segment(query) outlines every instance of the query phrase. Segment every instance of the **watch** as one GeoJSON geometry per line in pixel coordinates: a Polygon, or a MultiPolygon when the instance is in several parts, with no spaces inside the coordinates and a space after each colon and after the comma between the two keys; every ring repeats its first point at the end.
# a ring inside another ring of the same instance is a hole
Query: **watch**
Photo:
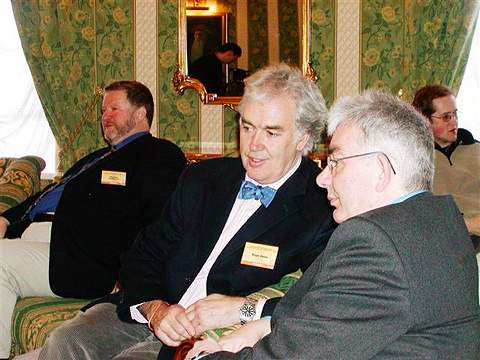
{"type": "Polygon", "coordinates": [[[245,323],[253,320],[256,314],[256,307],[258,300],[252,298],[246,297],[246,299],[242,306],[240,307],[239,314],[241,326],[242,325],[246,324],[245,323]]]}

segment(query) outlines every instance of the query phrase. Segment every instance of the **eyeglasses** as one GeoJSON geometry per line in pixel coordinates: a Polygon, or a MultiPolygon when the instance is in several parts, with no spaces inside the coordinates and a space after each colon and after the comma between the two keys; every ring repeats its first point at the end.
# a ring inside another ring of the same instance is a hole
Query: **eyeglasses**
{"type": "Polygon", "coordinates": [[[374,152],[370,152],[359,154],[354,155],[338,158],[334,158],[332,154],[327,157],[327,165],[331,173],[335,169],[340,161],[348,159],[360,157],[367,156],[375,154],[380,154],[384,155],[388,162],[394,174],[396,175],[396,172],[389,158],[384,152],[378,151],[372,151],[374,152]]]}
{"type": "Polygon", "coordinates": [[[440,115],[430,115],[430,117],[441,119],[442,121],[446,123],[453,119],[453,118],[458,119],[458,110],[455,110],[451,112],[447,112],[440,115]]]}

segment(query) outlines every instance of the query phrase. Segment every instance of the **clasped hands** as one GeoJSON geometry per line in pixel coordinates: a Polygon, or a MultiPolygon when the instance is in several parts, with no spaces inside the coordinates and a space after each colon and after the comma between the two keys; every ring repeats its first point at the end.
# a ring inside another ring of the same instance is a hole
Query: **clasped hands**
{"type": "Polygon", "coordinates": [[[187,339],[198,337],[206,330],[225,327],[239,322],[239,310],[246,298],[241,297],[235,297],[217,294],[212,294],[200,300],[199,300],[185,309],[179,304],[169,304],[161,300],[155,300],[142,304],[139,308],[140,311],[148,321],[149,327],[160,341],[169,346],[178,346],[183,341],[187,339]]]}

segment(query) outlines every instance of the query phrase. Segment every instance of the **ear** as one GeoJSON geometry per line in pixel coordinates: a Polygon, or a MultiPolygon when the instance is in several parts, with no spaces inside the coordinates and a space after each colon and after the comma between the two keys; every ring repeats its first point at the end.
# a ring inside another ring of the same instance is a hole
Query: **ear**
{"type": "Polygon", "coordinates": [[[298,142],[296,147],[297,151],[302,152],[308,142],[310,135],[308,134],[304,134],[300,139],[300,141],[298,142]]]}
{"type": "Polygon", "coordinates": [[[392,168],[385,155],[381,154],[376,155],[376,160],[380,170],[377,177],[377,182],[374,189],[378,192],[383,192],[388,186],[392,180],[393,172],[392,168]]]}
{"type": "Polygon", "coordinates": [[[146,119],[146,110],[144,106],[140,106],[142,107],[137,108],[134,115],[136,120],[146,119]]]}

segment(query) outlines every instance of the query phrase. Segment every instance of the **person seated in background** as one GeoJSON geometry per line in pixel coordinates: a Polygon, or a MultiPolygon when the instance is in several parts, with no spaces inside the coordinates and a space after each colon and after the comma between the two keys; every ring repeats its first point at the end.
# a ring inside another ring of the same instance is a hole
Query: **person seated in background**
{"type": "Polygon", "coordinates": [[[259,71],[246,80],[246,91],[239,105],[240,158],[219,158],[190,165],[182,175],[161,219],[143,230],[123,261],[120,277],[122,289],[118,294],[118,308],[108,303],[95,305],[53,331],[39,355],[39,359],[113,359],[156,359],[159,352],[161,358],[171,358],[172,352],[183,340],[199,336],[205,330],[253,320],[271,314],[278,299],[257,302],[247,295],[279,281],[283,276],[300,268],[305,270],[324,248],[333,230],[332,213],[324,191],[316,186],[315,179],[320,169],[306,155],[324,127],[326,115],[326,107],[320,91],[314,83],[304,78],[300,70],[281,63],[259,71]]]}
{"type": "Polygon", "coordinates": [[[0,217],[0,238],[10,238],[0,241],[0,358],[8,358],[10,347],[10,324],[17,297],[32,296],[59,296],[89,299],[103,296],[113,291],[118,278],[121,257],[131,245],[138,231],[159,216],[180,175],[186,164],[186,160],[181,150],[171,142],[153,137],[148,133],[153,119],[154,105],[152,95],[147,87],[137,81],[117,81],[106,87],[102,107],[102,127],[104,137],[109,146],[91,153],[76,163],[67,171],[58,184],[52,185],[5,212],[0,217]]]}
{"type": "Polygon", "coordinates": [[[432,132],[429,125],[412,106],[388,94],[376,91],[367,91],[362,95],[339,99],[330,111],[328,132],[331,137],[327,166],[317,178],[318,186],[327,189],[331,205],[335,207],[333,217],[339,224],[324,251],[279,302],[271,319],[262,319],[249,324],[216,343],[213,339],[199,342],[187,359],[202,351],[241,350],[237,353],[223,351],[209,355],[205,359],[453,359],[475,360],[480,355],[480,318],[477,287],[477,267],[473,249],[462,217],[451,196],[436,196],[431,193],[434,168],[432,132]]]}
{"type": "Polygon", "coordinates": [[[458,128],[457,108],[455,98],[450,89],[441,85],[427,85],[416,92],[412,105],[428,119],[432,126],[435,143],[435,172],[433,190],[435,194],[452,194],[464,217],[465,222],[474,242],[478,246],[480,239],[480,143],[474,139],[471,133],[465,129],[458,128]]]}
{"type": "Polygon", "coordinates": [[[208,93],[214,93],[220,95],[218,96],[224,95],[226,86],[223,65],[230,64],[238,59],[242,55],[242,50],[236,43],[225,43],[216,51],[210,54],[208,54],[193,62],[189,69],[188,73],[190,77],[197,79],[204,85],[208,93]]]}

